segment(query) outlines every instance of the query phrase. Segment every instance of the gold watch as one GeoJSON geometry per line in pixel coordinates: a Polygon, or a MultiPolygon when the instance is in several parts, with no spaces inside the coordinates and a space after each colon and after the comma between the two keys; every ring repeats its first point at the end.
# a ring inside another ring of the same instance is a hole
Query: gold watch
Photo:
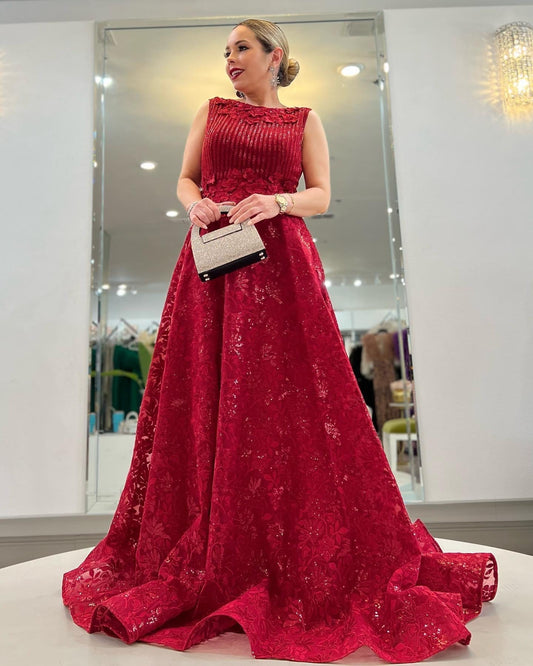
{"type": "Polygon", "coordinates": [[[276,194],[275,196],[275,200],[278,205],[280,209],[280,213],[285,213],[288,207],[290,202],[288,200],[283,194],[276,194]]]}

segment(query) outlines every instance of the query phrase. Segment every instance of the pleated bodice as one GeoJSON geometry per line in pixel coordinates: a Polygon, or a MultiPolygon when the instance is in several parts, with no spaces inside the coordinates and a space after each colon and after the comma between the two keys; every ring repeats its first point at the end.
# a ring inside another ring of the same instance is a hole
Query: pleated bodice
{"type": "Polygon", "coordinates": [[[310,109],[306,107],[275,108],[251,105],[240,101],[215,97],[210,100],[208,116],[202,154],[202,196],[211,198],[215,201],[229,200],[238,201],[254,193],[271,194],[282,191],[295,193],[302,171],[302,143],[305,124],[310,109]]]}

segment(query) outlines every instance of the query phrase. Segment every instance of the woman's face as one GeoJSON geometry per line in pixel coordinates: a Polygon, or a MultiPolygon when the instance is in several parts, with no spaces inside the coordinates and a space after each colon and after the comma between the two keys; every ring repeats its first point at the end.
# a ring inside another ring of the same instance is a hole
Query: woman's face
{"type": "Polygon", "coordinates": [[[266,53],[252,30],[245,26],[239,25],[230,34],[224,53],[226,60],[226,72],[233,84],[235,90],[246,92],[265,85],[269,85],[273,74],[269,70],[270,65],[278,58],[276,52],[266,53]]]}

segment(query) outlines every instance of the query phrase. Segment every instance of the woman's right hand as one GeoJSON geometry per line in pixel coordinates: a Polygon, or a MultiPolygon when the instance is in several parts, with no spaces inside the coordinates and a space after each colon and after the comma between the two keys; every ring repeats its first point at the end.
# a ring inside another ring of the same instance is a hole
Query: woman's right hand
{"type": "Polygon", "coordinates": [[[192,208],[189,214],[189,218],[192,224],[200,227],[206,229],[209,224],[219,219],[221,215],[217,204],[208,198],[201,198],[192,208]]]}
{"type": "Polygon", "coordinates": [[[196,203],[190,212],[189,217],[191,223],[202,228],[206,229],[208,225],[220,219],[221,215],[220,208],[221,205],[235,205],[234,202],[228,202],[216,203],[208,198],[203,198],[196,203]]]}

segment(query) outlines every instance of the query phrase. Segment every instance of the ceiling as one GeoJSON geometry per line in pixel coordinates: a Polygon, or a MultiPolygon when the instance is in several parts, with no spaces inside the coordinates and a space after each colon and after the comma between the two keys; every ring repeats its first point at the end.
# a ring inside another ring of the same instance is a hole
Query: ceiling
{"type": "MultiPolygon", "coordinates": [[[[161,28],[115,29],[107,30],[105,75],[113,80],[104,90],[105,157],[104,164],[104,225],[110,239],[109,269],[104,278],[112,285],[124,283],[138,290],[153,290],[156,285],[167,285],[188,228],[183,209],[176,198],[176,186],[185,139],[194,114],[204,99],[215,96],[235,98],[233,87],[225,75],[223,51],[231,26],[171,27],[167,25],[161,28]],[[158,164],[154,171],[141,170],[138,165],[148,159],[158,164]],[[179,219],[167,218],[166,210],[179,210],[179,219]]],[[[301,71],[290,87],[280,89],[280,100],[287,106],[310,106],[321,116],[329,141],[332,172],[332,199],[328,217],[305,220],[314,237],[328,277],[336,284],[352,284],[357,277],[367,284],[388,281],[391,269],[380,118],[380,90],[376,84],[377,72],[376,52],[372,20],[331,21],[292,23],[283,26],[291,47],[290,56],[300,61],[301,71]],[[364,64],[364,72],[352,79],[342,78],[337,71],[338,66],[352,62],[364,64]]]]}

